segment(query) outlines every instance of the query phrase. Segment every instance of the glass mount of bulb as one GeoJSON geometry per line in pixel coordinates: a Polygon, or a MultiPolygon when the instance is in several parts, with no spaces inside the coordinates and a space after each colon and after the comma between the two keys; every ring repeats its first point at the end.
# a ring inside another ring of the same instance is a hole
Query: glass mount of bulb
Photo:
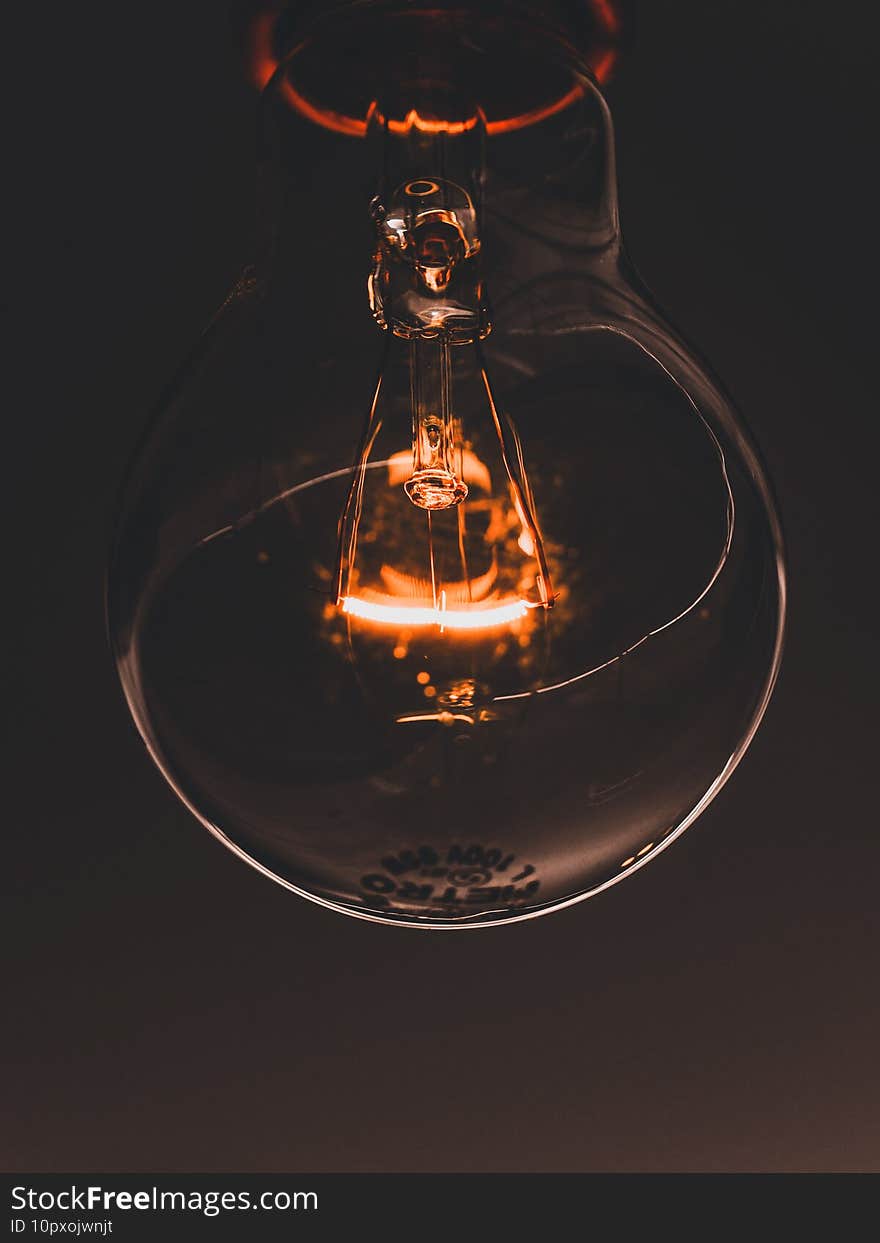
{"type": "Polygon", "coordinates": [[[509,623],[533,607],[549,608],[553,602],[549,570],[526,479],[521,445],[511,424],[499,414],[479,342],[492,330],[479,264],[481,244],[475,201],[482,176],[483,119],[477,115],[457,136],[424,130],[415,116],[401,137],[395,136],[379,121],[385,177],[418,167],[420,172],[372,199],[370,213],[376,229],[376,246],[368,284],[369,304],[375,321],[386,333],[407,342],[412,433],[412,467],[400,485],[412,504],[424,512],[425,586],[429,593],[403,605],[358,596],[357,548],[365,485],[378,432],[384,368],[380,374],[340,526],[339,554],[335,575],[337,604],[349,615],[398,626],[431,625],[453,633],[509,623]],[[521,594],[486,605],[486,575],[477,586],[471,576],[466,548],[468,486],[465,465],[485,482],[487,467],[474,453],[473,442],[455,405],[455,376],[463,369],[463,353],[472,353],[471,368],[478,371],[485,396],[480,418],[497,438],[498,459],[503,469],[511,507],[519,523],[518,550],[536,563],[526,593],[520,577],[521,594]],[[445,510],[455,511],[444,519],[454,525],[458,554],[455,577],[447,586],[440,577],[434,550],[435,528],[445,510]],[[458,167],[470,182],[470,189],[435,171],[458,167]]]}

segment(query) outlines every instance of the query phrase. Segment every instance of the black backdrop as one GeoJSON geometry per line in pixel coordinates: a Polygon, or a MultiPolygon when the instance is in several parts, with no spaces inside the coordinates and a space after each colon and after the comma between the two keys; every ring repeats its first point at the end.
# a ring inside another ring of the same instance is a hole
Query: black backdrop
{"type": "Polygon", "coordinates": [[[876,46],[855,7],[804,0],[641,3],[635,45],[609,92],[618,130],[623,228],[636,263],[671,317],[714,363],[755,430],[777,484],[790,547],[793,592],[788,649],[777,694],[750,752],[728,787],[688,834],[651,866],[595,900],[535,922],[469,934],[426,934],[351,921],[295,898],[236,861],[178,805],[147,758],[121,700],[102,629],[102,569],[117,481],[151,403],[247,256],[255,97],[243,78],[234,5],[158,0],[147,5],[36,6],[9,42],[21,73],[8,116],[6,200],[23,209],[6,236],[8,277],[5,615],[15,628],[5,647],[5,705],[13,710],[4,817],[9,890],[4,1039],[8,1084],[0,1163],[8,1171],[878,1170],[878,958],[873,661],[877,449],[874,324],[864,253],[874,225],[869,86],[876,46]]]}

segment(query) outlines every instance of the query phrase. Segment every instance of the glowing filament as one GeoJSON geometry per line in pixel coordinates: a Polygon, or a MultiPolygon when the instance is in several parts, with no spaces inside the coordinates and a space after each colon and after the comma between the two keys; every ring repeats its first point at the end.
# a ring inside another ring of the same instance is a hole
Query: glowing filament
{"type": "Polygon", "coordinates": [[[435,626],[445,629],[466,631],[479,630],[510,624],[523,618],[529,609],[527,603],[519,599],[489,607],[465,610],[423,606],[389,605],[365,600],[352,596],[345,596],[340,604],[345,614],[382,625],[396,626],[401,628],[435,626]]]}

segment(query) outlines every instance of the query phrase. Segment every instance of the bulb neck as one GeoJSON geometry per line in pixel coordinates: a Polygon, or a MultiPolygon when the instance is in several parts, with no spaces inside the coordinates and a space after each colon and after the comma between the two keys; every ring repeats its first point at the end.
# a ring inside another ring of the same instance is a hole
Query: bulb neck
{"type": "Polygon", "coordinates": [[[256,268],[272,273],[274,286],[295,300],[298,289],[309,287],[309,315],[302,315],[303,327],[331,321],[337,334],[355,331],[355,315],[365,311],[364,287],[373,254],[369,293],[374,319],[405,338],[439,330],[468,343],[484,338],[501,303],[516,288],[557,271],[570,276],[595,261],[612,262],[618,239],[612,127],[609,112],[584,60],[549,23],[533,24],[529,5],[481,0],[481,4],[431,4],[418,0],[365,0],[361,3],[335,4],[304,30],[263,91],[264,121],[256,268]],[[307,274],[317,263],[324,271],[317,285],[307,274]]]}

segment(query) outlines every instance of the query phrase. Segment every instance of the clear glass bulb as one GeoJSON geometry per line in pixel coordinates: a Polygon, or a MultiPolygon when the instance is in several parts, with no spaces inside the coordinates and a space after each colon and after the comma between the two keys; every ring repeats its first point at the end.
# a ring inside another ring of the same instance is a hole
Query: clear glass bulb
{"type": "Polygon", "coordinates": [[[628,264],[618,229],[610,114],[582,61],[562,40],[505,4],[462,10],[378,2],[336,12],[305,35],[267,86],[259,250],[156,416],[127,480],[108,579],[110,632],[128,702],[153,758],[182,800],[218,837],[254,866],[303,895],[357,916],[431,927],[471,927],[522,918],[584,898],[634,871],[689,825],[720,788],[743,754],[767,705],[780,659],[785,582],[779,525],[759,458],[722,389],[659,313],[628,264]]]}

